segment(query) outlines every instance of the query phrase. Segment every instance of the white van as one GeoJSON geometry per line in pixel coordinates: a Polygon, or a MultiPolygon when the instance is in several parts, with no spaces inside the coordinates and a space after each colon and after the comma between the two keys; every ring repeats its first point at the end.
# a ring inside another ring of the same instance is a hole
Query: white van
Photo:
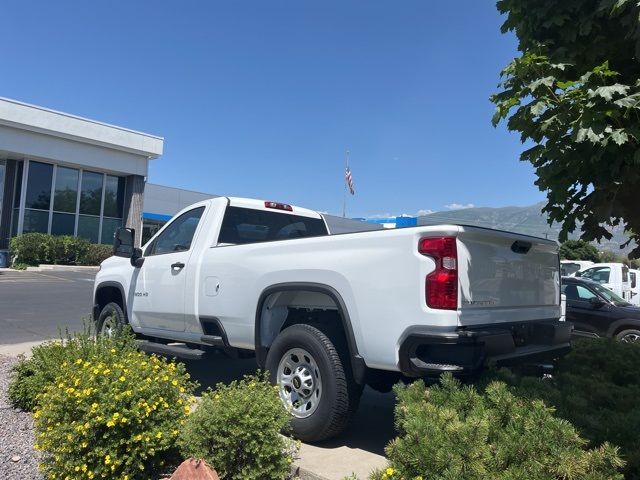
{"type": "Polygon", "coordinates": [[[630,282],[631,292],[631,298],[630,303],[637,306],[640,306],[640,270],[629,269],[630,282]]]}
{"type": "Polygon", "coordinates": [[[583,270],[592,265],[594,265],[594,261],[576,260],[561,260],[561,272],[562,276],[575,276],[578,271],[583,270]]]}
{"type": "Polygon", "coordinates": [[[621,297],[626,301],[631,302],[631,284],[629,272],[629,268],[625,265],[621,263],[596,263],[585,269],[581,270],[574,275],[577,277],[586,278],[601,284],[621,297]]]}

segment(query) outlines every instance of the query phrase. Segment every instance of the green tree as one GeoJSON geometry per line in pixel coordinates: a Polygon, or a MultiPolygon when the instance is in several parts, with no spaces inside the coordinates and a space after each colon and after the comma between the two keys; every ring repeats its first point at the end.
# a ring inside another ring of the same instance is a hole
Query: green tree
{"type": "MultiPolygon", "coordinates": [[[[610,227],[623,225],[632,240],[640,240],[640,135],[640,7],[636,0],[549,0],[544,2],[525,0],[499,0],[496,7],[507,18],[502,27],[503,32],[514,32],[518,39],[520,55],[505,67],[502,73],[501,91],[490,98],[497,106],[493,121],[494,125],[507,119],[507,129],[520,133],[521,140],[529,147],[521,155],[521,160],[532,162],[538,177],[536,185],[547,194],[547,203],[543,210],[549,214],[549,221],[562,223],[561,242],[580,225],[582,239],[588,241],[612,238],[610,227]]],[[[632,257],[640,257],[640,246],[632,251],[632,257]]]]}
{"type": "Polygon", "coordinates": [[[602,263],[618,263],[622,260],[616,254],[610,251],[607,250],[600,252],[599,258],[600,257],[599,261],[602,263]]]}
{"type": "Polygon", "coordinates": [[[561,259],[572,260],[587,260],[595,262],[600,262],[600,257],[599,253],[595,247],[589,243],[582,240],[568,240],[561,245],[559,251],[561,259]]]}

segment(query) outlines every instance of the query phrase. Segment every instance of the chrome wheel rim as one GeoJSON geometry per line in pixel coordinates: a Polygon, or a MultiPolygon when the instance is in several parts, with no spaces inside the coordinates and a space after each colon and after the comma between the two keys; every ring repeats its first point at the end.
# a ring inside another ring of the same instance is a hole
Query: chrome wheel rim
{"type": "Polygon", "coordinates": [[[100,333],[107,336],[112,336],[116,328],[116,323],[114,317],[115,316],[109,316],[103,320],[100,333]]]}
{"type": "Polygon", "coordinates": [[[277,381],[279,388],[279,396],[286,407],[290,410],[292,415],[297,418],[306,418],[313,414],[318,407],[322,394],[322,383],[317,363],[308,351],[300,348],[295,348],[287,351],[283,356],[278,366],[277,381]]]}
{"type": "Polygon", "coordinates": [[[620,339],[620,341],[626,343],[639,343],[640,341],[640,335],[636,333],[629,333],[625,335],[620,339]]]}

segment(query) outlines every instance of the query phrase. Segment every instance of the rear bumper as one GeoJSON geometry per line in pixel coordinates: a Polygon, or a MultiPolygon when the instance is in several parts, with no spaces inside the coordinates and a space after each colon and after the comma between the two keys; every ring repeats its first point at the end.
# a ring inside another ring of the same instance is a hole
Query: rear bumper
{"type": "Polygon", "coordinates": [[[533,362],[553,359],[563,355],[570,351],[571,347],[570,343],[572,324],[555,320],[546,321],[478,326],[458,329],[451,333],[411,332],[401,344],[399,353],[400,369],[404,375],[414,377],[436,375],[446,372],[451,372],[457,375],[471,375],[479,372],[487,362],[494,362],[501,365],[533,362]]]}

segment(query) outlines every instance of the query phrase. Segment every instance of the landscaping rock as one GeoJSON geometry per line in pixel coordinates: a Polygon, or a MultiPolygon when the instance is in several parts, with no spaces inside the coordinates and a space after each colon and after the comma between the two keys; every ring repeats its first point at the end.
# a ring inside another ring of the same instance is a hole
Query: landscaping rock
{"type": "Polygon", "coordinates": [[[37,468],[39,457],[39,453],[33,449],[34,440],[33,423],[31,414],[12,408],[8,401],[6,394],[9,381],[11,366],[18,360],[14,358],[0,355],[0,480],[34,480],[43,478],[37,468]]]}
{"type": "Polygon", "coordinates": [[[208,466],[204,460],[199,460],[191,458],[184,461],[176,470],[172,475],[170,480],[219,480],[219,476],[215,470],[208,466]]]}

